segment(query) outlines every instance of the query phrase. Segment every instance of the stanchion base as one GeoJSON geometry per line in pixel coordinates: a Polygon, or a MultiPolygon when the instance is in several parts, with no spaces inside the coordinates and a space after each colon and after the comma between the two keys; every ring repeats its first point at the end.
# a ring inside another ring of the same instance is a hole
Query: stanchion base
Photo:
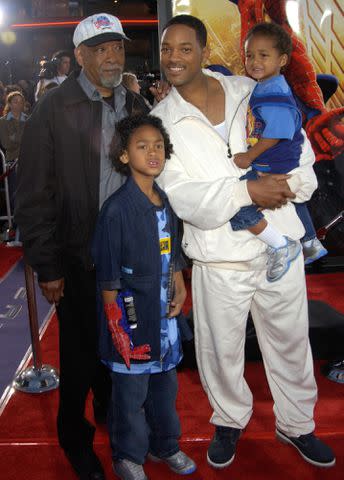
{"type": "Polygon", "coordinates": [[[14,379],[12,386],[16,389],[23,392],[30,393],[41,393],[52,390],[58,388],[59,384],[59,377],[57,372],[55,368],[49,365],[42,365],[42,368],[36,368],[32,366],[19,373],[14,379]]]}

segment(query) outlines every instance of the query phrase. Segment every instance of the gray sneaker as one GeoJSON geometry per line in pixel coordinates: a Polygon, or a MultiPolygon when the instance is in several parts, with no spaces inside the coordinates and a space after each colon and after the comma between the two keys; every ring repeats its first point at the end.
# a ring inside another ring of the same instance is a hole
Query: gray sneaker
{"type": "Polygon", "coordinates": [[[267,269],[267,274],[266,274],[268,282],[273,282],[279,280],[289,269],[291,262],[297,258],[301,250],[300,243],[289,238],[285,236],[286,242],[287,242],[285,246],[278,248],[274,248],[268,245],[267,252],[268,256],[267,269]]]}
{"type": "Polygon", "coordinates": [[[305,262],[305,266],[317,260],[326,255],[327,255],[328,251],[326,249],[322,244],[317,238],[314,238],[310,246],[305,246],[304,244],[302,245],[305,262]]]}
{"type": "Polygon", "coordinates": [[[151,454],[148,454],[148,458],[154,462],[163,462],[174,472],[181,475],[187,475],[192,473],[197,469],[196,463],[183,452],[179,450],[177,453],[167,458],[163,458],[157,457],[151,454]]]}
{"type": "Polygon", "coordinates": [[[137,464],[127,459],[121,459],[113,462],[113,470],[116,475],[122,480],[148,480],[148,477],[146,476],[142,465],[137,464]]]}

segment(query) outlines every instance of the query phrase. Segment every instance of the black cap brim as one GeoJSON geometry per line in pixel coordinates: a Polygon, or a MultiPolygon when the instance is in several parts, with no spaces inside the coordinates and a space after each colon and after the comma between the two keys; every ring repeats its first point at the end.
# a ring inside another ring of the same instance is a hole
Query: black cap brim
{"type": "Polygon", "coordinates": [[[95,46],[109,41],[130,40],[128,37],[119,33],[109,32],[101,34],[100,34],[84,41],[80,43],[82,44],[90,47],[95,46]]]}

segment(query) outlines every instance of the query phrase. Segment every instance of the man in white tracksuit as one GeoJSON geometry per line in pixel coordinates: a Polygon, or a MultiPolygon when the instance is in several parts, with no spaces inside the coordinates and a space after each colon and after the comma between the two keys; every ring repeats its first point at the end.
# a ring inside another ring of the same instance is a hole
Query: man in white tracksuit
{"type": "Polygon", "coordinates": [[[266,277],[266,244],[246,230],[232,232],[229,220],[242,207],[254,203],[264,208],[264,218],[282,233],[297,241],[304,236],[304,229],[290,200],[302,203],[310,198],[317,185],[312,166],[314,158],[309,141],[305,138],[299,167],[292,172],[291,178],[284,175],[270,175],[255,181],[238,180],[244,171],[235,166],[228,154],[246,151],[246,113],[249,97],[256,82],[244,77],[226,77],[200,68],[202,63],[207,58],[206,31],[202,21],[188,15],[181,15],[171,19],[164,28],[161,46],[161,64],[167,78],[174,87],[168,95],[152,112],[161,118],[171,137],[175,152],[158,180],[177,214],[184,222],[183,248],[186,254],[193,262],[192,286],[197,360],[202,383],[213,409],[211,422],[217,427],[207,453],[208,463],[216,468],[226,467],[233,461],[238,438],[250,419],[252,412],[252,394],[244,378],[244,348],[247,316],[251,310],[274,404],[277,438],[296,447],[305,460],[317,466],[331,467],[336,462],[332,450],[314,435],[313,411],[317,396],[312,357],[308,337],[308,315],[303,256],[299,255],[279,282],[269,283],[266,277]]]}

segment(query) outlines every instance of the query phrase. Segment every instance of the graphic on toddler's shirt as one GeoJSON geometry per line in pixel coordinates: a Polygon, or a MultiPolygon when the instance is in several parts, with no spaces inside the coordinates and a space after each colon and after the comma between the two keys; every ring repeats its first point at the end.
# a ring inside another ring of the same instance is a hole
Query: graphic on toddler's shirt
{"type": "Polygon", "coordinates": [[[260,139],[265,126],[263,121],[262,121],[258,119],[253,115],[251,107],[249,105],[247,113],[246,133],[247,143],[248,147],[253,147],[258,141],[260,139]]]}

